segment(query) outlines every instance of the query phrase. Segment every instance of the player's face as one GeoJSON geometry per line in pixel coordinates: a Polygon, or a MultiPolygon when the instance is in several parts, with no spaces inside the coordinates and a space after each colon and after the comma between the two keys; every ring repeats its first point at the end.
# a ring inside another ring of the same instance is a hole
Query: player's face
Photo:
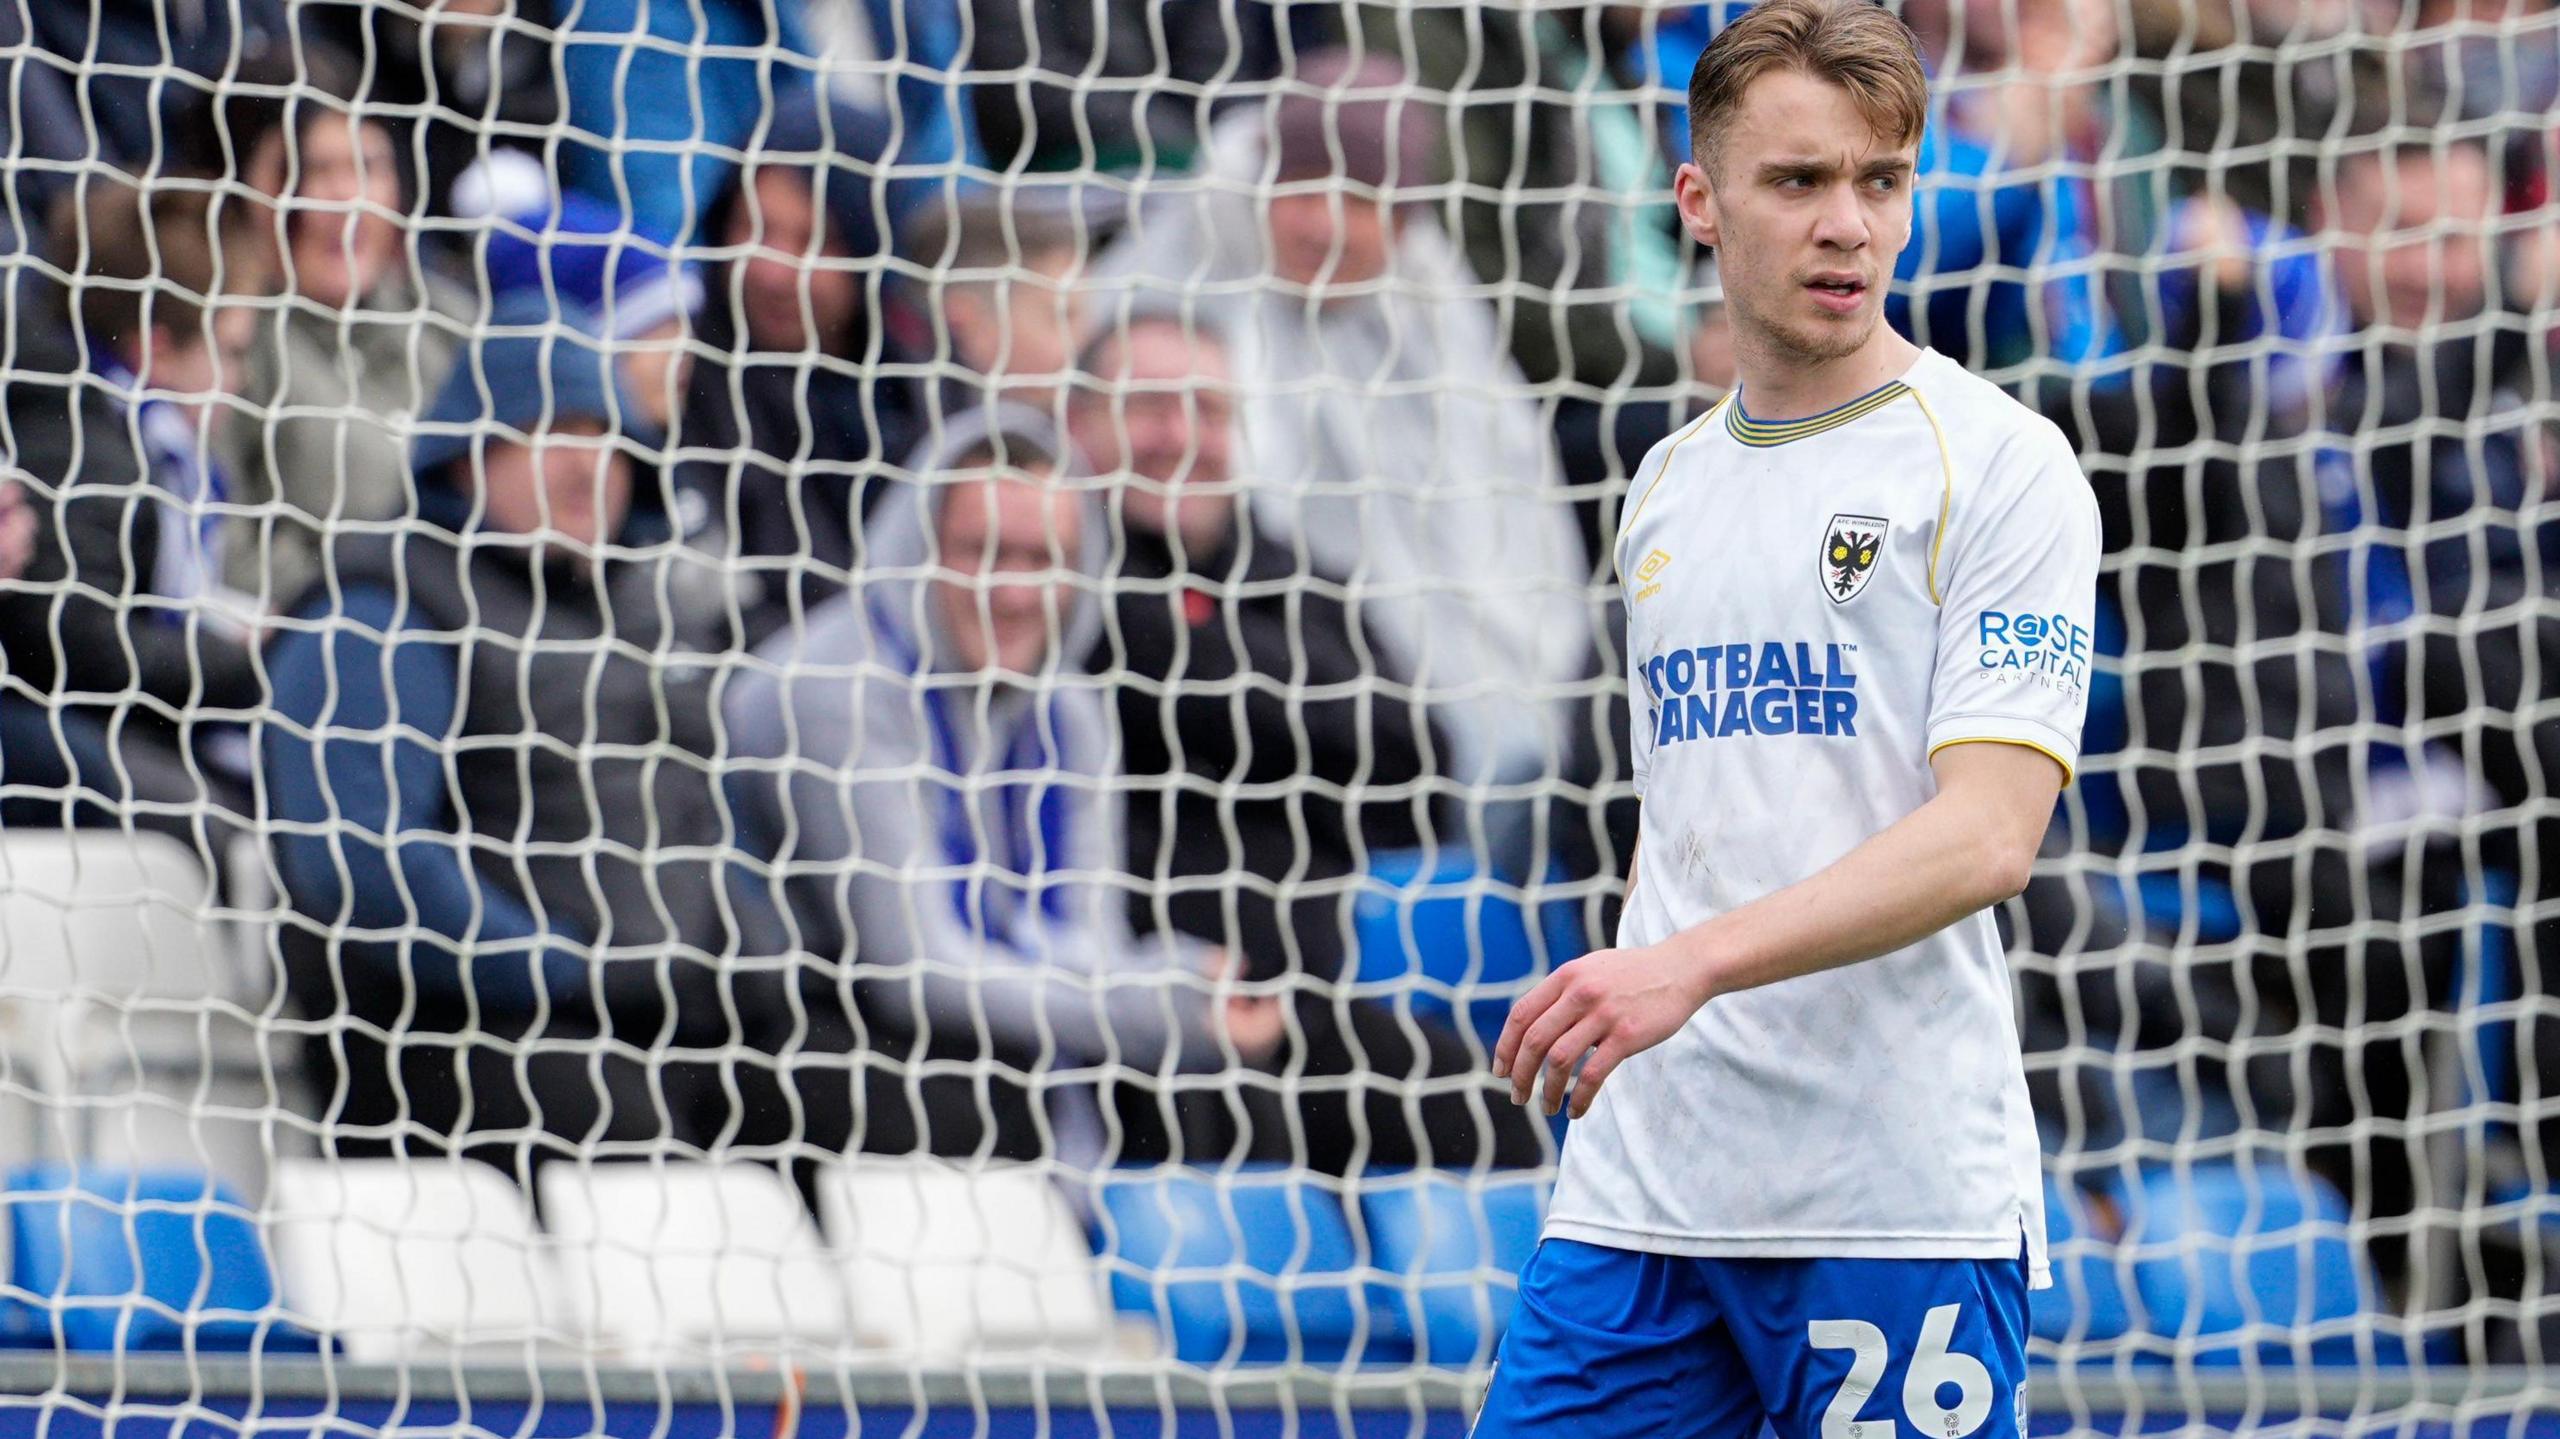
{"type": "Polygon", "coordinates": [[[1781,70],[1753,81],[1725,134],[1715,176],[1684,164],[1677,185],[1682,216],[1696,239],[1715,248],[1737,346],[1799,363],[1832,360],[1854,353],[1877,335],[1893,264],[1911,235],[1915,147],[1876,134],[1843,88],[1799,73],[1781,70]]]}

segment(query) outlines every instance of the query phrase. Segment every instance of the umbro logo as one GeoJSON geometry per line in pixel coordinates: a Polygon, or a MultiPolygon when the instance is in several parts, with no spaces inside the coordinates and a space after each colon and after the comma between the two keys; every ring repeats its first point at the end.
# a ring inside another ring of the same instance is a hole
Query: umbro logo
{"type": "Polygon", "coordinates": [[[1661,588],[1659,577],[1670,564],[1672,557],[1664,550],[1657,548],[1648,553],[1636,569],[1633,577],[1640,586],[1633,598],[1639,602],[1652,596],[1661,588]]]}

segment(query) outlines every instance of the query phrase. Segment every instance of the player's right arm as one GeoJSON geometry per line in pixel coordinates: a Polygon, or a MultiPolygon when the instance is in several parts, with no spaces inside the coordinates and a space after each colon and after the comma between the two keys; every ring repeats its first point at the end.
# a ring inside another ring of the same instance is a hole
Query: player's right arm
{"type": "Polygon", "coordinates": [[[1516,1006],[1496,1047],[1495,1072],[1509,1080],[1515,1102],[1525,1103],[1542,1088],[1548,1114],[1563,1106],[1570,1082],[1573,1114],[1580,1118],[1618,1064],[1673,1035],[1715,998],[1893,953],[2023,890],[2064,778],[2063,769],[2042,751],[2008,742],[1949,746],[1934,760],[1939,793],[1820,873],[1647,947],[1598,951],[1555,971],[1516,1006]]]}
{"type": "MultiPolygon", "coordinates": [[[[2072,762],[2085,703],[2099,540],[2095,501],[2058,431],[2028,427],[1989,460],[1954,521],[1943,568],[1930,577],[1941,615],[1925,744],[1937,794],[1823,871],[1648,947],[1599,951],[1556,971],[1517,1004],[1496,1047],[1495,1070],[1525,1104],[1543,1081],[1550,1113],[1565,1101],[1568,1081],[1589,1056],[1571,1100],[1580,1116],[1619,1062],[1670,1037],[1713,998],[1862,961],[1903,948],[2022,890],[2072,762]]],[[[1640,790],[1648,758],[1639,724],[1634,752],[1640,790]]]]}

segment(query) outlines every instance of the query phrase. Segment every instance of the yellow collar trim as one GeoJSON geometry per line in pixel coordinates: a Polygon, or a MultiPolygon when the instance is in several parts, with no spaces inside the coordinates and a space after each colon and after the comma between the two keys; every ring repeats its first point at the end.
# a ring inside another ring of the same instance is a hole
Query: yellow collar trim
{"type": "Polygon", "coordinates": [[[1753,420],[1746,415],[1738,393],[1724,407],[1728,431],[1738,442],[1757,447],[1769,447],[1805,438],[1843,426],[1886,406],[1910,392],[1905,382],[1893,381],[1865,395],[1817,415],[1796,421],[1766,422],[1753,420]]]}

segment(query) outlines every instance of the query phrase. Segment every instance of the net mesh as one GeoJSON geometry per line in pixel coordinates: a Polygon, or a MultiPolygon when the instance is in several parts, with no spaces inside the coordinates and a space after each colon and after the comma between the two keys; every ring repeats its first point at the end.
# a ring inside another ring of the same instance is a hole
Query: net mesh
{"type": "MultiPolygon", "coordinates": [[[[1375,1410],[1445,1428],[1493,1354],[1561,1133],[1480,1079],[1509,1001],[1612,933],[1633,833],[1615,508],[1639,459],[1734,382],[1722,287],[1672,212],[1687,70],[1730,6],[1036,4],[1029,0],[226,0],[165,7],[0,0],[9,135],[0,338],[0,1083],[11,1261],[0,1319],[67,1414],[242,1415],[267,1391],[221,1352],[307,1353],[478,1377],[495,1433],[547,1403],[797,1426],[805,1409],[959,1405],[983,1428],[1212,1404],[1329,1432],[1375,1410]],[[1324,1390],[1167,1387],[1278,1366],[1368,1376],[1324,1390]],[[144,1355],[128,1390],[77,1362],[144,1355]]],[[[1906,0],[1935,88],[1893,322],[2052,416],[2078,444],[2106,525],[2088,752],[2025,894],[2004,908],[2047,1173],[2059,1286],[2035,1300],[2038,1422],[2336,1412],[2411,1423],[2527,1409],[2552,1318],[2547,1115],[2554,529],[2560,14],[2540,0],[2291,5],[2269,0],[1906,0]]],[[[315,1380],[358,1431],[402,1421],[315,1380]]]]}

